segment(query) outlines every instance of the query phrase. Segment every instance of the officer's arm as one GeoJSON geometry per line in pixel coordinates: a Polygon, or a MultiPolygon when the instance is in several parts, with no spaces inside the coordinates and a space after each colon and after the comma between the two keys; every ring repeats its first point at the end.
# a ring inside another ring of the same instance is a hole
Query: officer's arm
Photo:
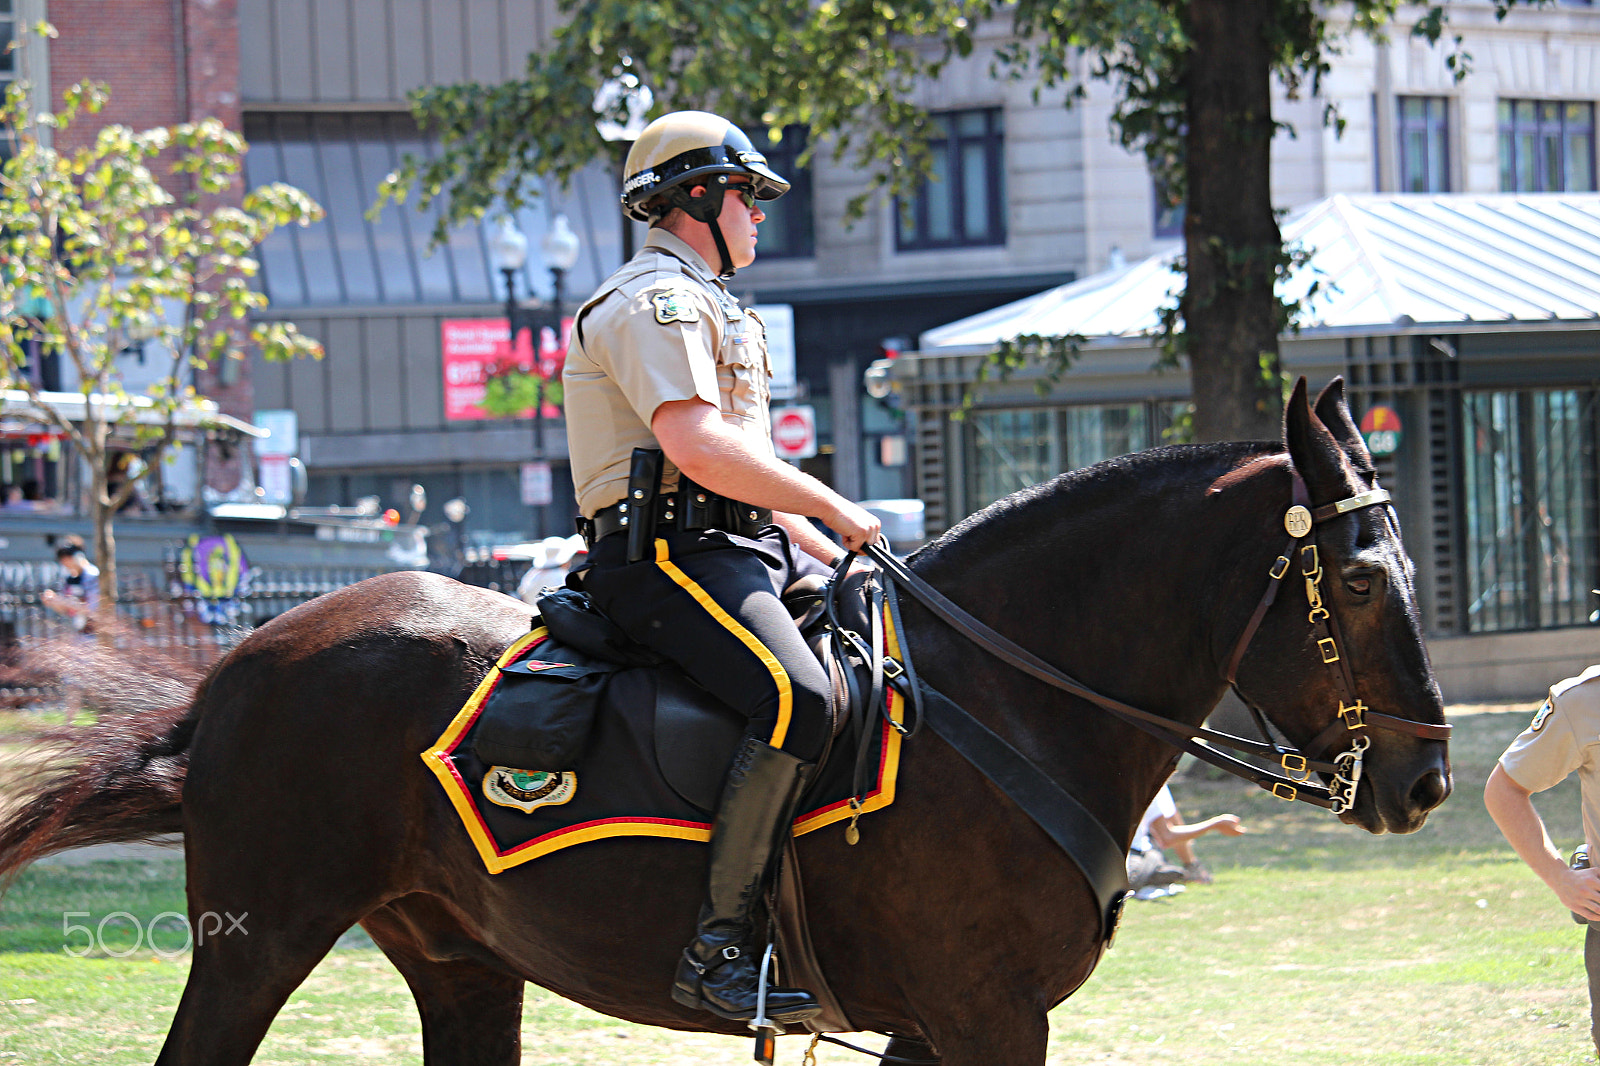
{"type": "Polygon", "coordinates": [[[1600,921],[1600,870],[1573,871],[1568,866],[1553,842],[1531,799],[1531,792],[1516,782],[1498,763],[1489,777],[1484,794],[1485,806],[1496,824],[1518,855],[1554,892],[1567,908],[1592,921],[1600,921]]]}
{"type": "Polygon", "coordinates": [[[843,537],[847,547],[857,548],[877,538],[881,526],[877,518],[814,478],[760,451],[741,431],[725,422],[716,408],[700,398],[661,403],[652,416],[651,430],[667,458],[694,481],[718,494],[775,511],[820,518],[843,537]]]}

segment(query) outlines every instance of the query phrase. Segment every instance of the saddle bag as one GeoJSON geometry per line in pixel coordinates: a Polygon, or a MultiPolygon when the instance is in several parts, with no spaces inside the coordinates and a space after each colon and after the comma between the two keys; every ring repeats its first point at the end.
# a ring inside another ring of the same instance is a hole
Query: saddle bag
{"type": "Polygon", "coordinates": [[[501,678],[481,713],[474,740],[475,753],[486,764],[531,771],[557,772],[577,766],[592,732],[600,700],[612,674],[625,667],[546,642],[536,645],[529,656],[501,668],[501,678]]]}

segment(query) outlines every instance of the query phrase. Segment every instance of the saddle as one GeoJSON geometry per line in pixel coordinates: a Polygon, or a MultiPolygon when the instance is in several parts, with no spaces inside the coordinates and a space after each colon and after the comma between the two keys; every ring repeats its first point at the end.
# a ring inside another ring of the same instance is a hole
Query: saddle
{"type": "MultiPolygon", "coordinates": [[[[534,627],[547,629],[550,639],[539,646],[537,659],[523,659],[502,667],[503,683],[485,705],[473,736],[474,749],[485,764],[553,772],[574,768],[581,759],[612,676],[630,669],[649,669],[654,681],[653,748],[659,772],[675,793],[699,811],[714,812],[732,754],[746,727],[743,717],[716,699],[659,655],[632,640],[578,591],[558,588],[538,598],[534,627]]],[[[829,605],[826,584],[819,576],[807,576],[786,592],[783,600],[830,678],[830,732],[836,741],[852,722],[863,728],[883,709],[864,706],[871,697],[872,649],[863,633],[873,634],[870,574],[852,574],[829,605]]],[[[820,793],[829,783],[820,771],[806,797],[820,793]]],[[[888,657],[889,673],[899,677],[897,661],[888,657]]],[[[639,685],[629,685],[630,695],[639,695],[639,685]]]]}

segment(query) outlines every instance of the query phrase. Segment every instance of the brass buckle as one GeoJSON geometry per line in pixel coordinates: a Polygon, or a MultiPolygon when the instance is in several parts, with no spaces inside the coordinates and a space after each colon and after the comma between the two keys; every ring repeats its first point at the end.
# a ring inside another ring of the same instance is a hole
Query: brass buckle
{"type": "Polygon", "coordinates": [[[1283,753],[1280,762],[1284,771],[1294,777],[1297,783],[1305,783],[1310,777],[1310,771],[1307,758],[1303,754],[1295,753],[1283,753]]]}
{"type": "Polygon", "coordinates": [[[1332,664],[1339,661],[1340,655],[1334,639],[1330,637],[1319,638],[1318,644],[1324,664],[1332,664]]]}
{"type": "Polygon", "coordinates": [[[1312,581],[1319,580],[1321,575],[1320,563],[1316,544],[1312,543],[1301,547],[1302,563],[1302,574],[1312,581]]]}
{"type": "Polygon", "coordinates": [[[1283,782],[1275,782],[1272,787],[1271,792],[1276,798],[1287,801],[1292,801],[1297,798],[1298,792],[1296,788],[1283,782]]]}
{"type": "Polygon", "coordinates": [[[1281,580],[1287,572],[1292,564],[1290,559],[1285,556],[1279,556],[1274,563],[1269,571],[1269,575],[1272,580],[1281,580]]]}
{"type": "Polygon", "coordinates": [[[893,681],[899,679],[905,672],[903,666],[895,659],[891,657],[885,656],[883,660],[883,676],[886,681],[893,681]]]}
{"type": "Polygon", "coordinates": [[[1364,713],[1368,708],[1358,699],[1356,704],[1347,706],[1340,701],[1339,716],[1344,719],[1347,730],[1352,731],[1365,728],[1364,713]]]}

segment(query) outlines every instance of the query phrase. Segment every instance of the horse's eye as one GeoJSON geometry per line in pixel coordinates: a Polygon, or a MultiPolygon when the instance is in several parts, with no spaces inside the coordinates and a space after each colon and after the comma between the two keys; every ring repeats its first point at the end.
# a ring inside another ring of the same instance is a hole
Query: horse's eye
{"type": "Polygon", "coordinates": [[[1354,577],[1347,580],[1346,584],[1349,591],[1353,594],[1359,596],[1366,596],[1370,594],[1372,582],[1368,577],[1354,577]]]}

